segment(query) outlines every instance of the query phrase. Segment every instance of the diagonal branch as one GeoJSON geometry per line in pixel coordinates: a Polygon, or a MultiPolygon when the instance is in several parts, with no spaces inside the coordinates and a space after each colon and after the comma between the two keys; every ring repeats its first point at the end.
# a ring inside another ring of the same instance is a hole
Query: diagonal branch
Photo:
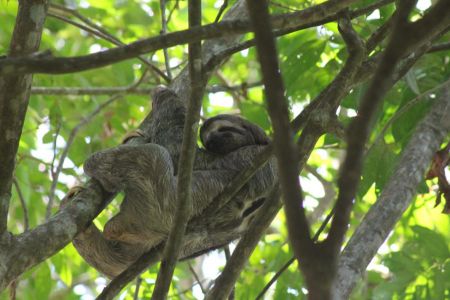
{"type": "Polygon", "coordinates": [[[342,254],[340,260],[337,278],[335,283],[336,299],[347,299],[357,281],[361,278],[367,266],[413,199],[417,191],[417,187],[421,182],[434,154],[439,148],[444,139],[450,133],[450,85],[447,81],[442,93],[435,101],[431,110],[418,126],[407,146],[404,150],[396,168],[376,203],[372,206],[349,241],[342,254]]]}
{"type": "MultiPolygon", "coordinates": [[[[46,73],[53,74],[72,73],[101,67],[138,56],[145,53],[166,48],[185,43],[191,43],[203,40],[245,33],[250,31],[250,23],[245,20],[233,20],[202,26],[166,34],[142,40],[126,45],[88,55],[69,58],[51,57],[35,58],[31,57],[21,58],[7,58],[0,61],[0,74],[46,73]]],[[[359,0],[330,0],[321,4],[296,12],[286,14],[276,15],[270,18],[273,28],[282,29],[288,29],[309,24],[318,25],[323,21],[336,14],[338,11],[359,0]]]]}

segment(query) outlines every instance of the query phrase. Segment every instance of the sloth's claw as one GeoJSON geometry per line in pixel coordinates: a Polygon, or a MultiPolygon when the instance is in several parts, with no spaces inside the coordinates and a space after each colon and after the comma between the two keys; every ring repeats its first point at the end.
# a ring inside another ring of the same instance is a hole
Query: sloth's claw
{"type": "Polygon", "coordinates": [[[122,141],[122,144],[126,144],[129,140],[135,137],[143,137],[145,136],[143,131],[139,129],[132,131],[127,133],[124,137],[122,141]]]}

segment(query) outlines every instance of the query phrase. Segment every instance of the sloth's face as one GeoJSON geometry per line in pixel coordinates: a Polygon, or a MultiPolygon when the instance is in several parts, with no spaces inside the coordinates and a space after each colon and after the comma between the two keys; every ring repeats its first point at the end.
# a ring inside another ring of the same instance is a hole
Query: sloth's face
{"type": "Polygon", "coordinates": [[[212,122],[203,133],[202,138],[203,143],[206,149],[209,151],[220,154],[224,154],[229,153],[241,147],[255,144],[255,140],[251,132],[241,124],[234,123],[227,120],[220,120],[220,119],[212,122]]]}

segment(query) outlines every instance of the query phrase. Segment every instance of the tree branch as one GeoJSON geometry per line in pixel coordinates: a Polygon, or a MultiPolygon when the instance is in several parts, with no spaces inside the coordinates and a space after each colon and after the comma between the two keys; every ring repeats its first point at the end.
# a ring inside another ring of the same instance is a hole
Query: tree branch
{"type": "Polygon", "coordinates": [[[444,51],[450,50],[450,42],[446,42],[442,43],[438,43],[434,45],[430,48],[428,52],[431,53],[433,52],[444,51]]]}
{"type": "Polygon", "coordinates": [[[14,186],[18,195],[18,197],[22,207],[24,218],[24,231],[28,231],[29,229],[29,218],[28,209],[26,203],[26,201],[24,197],[21,189],[19,183],[15,177],[13,180],[13,182],[14,186]]]}
{"type": "MultiPolygon", "coordinates": [[[[166,9],[166,0],[160,0],[161,20],[161,29],[160,33],[163,34],[167,33],[167,28],[166,9]]],[[[170,66],[170,61],[169,57],[168,50],[169,49],[165,48],[163,50],[165,66],[166,66],[166,71],[169,81],[169,83],[172,78],[172,76],[170,66]]]]}
{"type": "MultiPolygon", "coordinates": [[[[168,293],[180,250],[187,225],[192,213],[192,199],[191,184],[197,141],[197,134],[203,95],[206,82],[204,82],[202,73],[201,42],[199,41],[188,45],[189,56],[189,68],[191,92],[183,132],[183,139],[180,156],[178,163],[177,188],[177,207],[174,220],[164,250],[163,259],[162,259],[154,289],[152,299],[166,299],[168,293]]],[[[188,4],[189,12],[189,29],[201,25],[201,0],[189,0],[188,4]]]]}
{"type": "Polygon", "coordinates": [[[114,95],[119,93],[125,95],[149,95],[154,88],[135,88],[131,89],[127,86],[121,87],[87,87],[89,88],[81,87],[46,87],[43,86],[39,87],[32,87],[30,92],[34,95],[76,95],[74,96],[83,95],[114,95]]]}
{"type": "Polygon", "coordinates": [[[392,86],[395,67],[403,56],[413,49],[423,44],[439,34],[450,24],[450,3],[444,0],[439,2],[433,7],[428,12],[423,18],[413,23],[408,23],[408,16],[415,2],[410,0],[405,0],[400,2],[391,39],[369,87],[362,99],[358,115],[350,125],[348,131],[348,144],[346,158],[341,169],[341,174],[338,182],[339,193],[336,205],[336,213],[331,226],[329,235],[326,240],[326,245],[331,247],[334,255],[339,252],[347,227],[353,200],[355,196],[361,173],[364,148],[370,132],[374,115],[378,108],[386,91],[392,86]]]}
{"type": "MultiPolygon", "coordinates": [[[[77,11],[58,4],[51,3],[49,6],[50,11],[49,16],[56,18],[79,28],[111,43],[117,46],[121,46],[125,45],[123,42],[103,28],[82,15],[77,11]],[[71,15],[79,19],[83,24],[73,21],[70,19],[60,15],[61,12],[67,14],[71,15]]],[[[168,83],[172,80],[157,67],[143,56],[136,57],[145,65],[154,73],[155,73],[165,80],[168,83]]]]}
{"type": "Polygon", "coordinates": [[[298,177],[299,175],[297,151],[293,138],[293,133],[289,121],[289,112],[286,100],[284,96],[284,86],[281,75],[279,71],[278,56],[272,31],[272,27],[268,21],[269,17],[268,6],[267,1],[247,0],[250,15],[255,36],[256,46],[258,57],[260,64],[263,81],[265,88],[265,96],[272,125],[274,130],[273,139],[274,150],[277,160],[279,179],[282,190],[290,242],[294,252],[298,259],[307,253],[311,253],[313,245],[310,234],[310,229],[308,224],[303,206],[303,196],[298,177]]]}
{"type": "MultiPolygon", "coordinates": [[[[145,53],[174,46],[179,44],[196,42],[201,40],[222,37],[226,35],[240,34],[248,32],[250,28],[249,22],[245,20],[235,20],[231,21],[225,21],[166,34],[142,40],[126,45],[88,55],[70,58],[50,57],[43,57],[7,58],[0,61],[0,75],[9,74],[39,73],[58,74],[77,72],[101,67],[138,56],[145,53]]],[[[307,24],[312,24],[316,25],[325,19],[335,14],[341,9],[358,0],[330,0],[326,2],[301,11],[274,16],[270,18],[274,28],[279,28],[287,29],[298,26],[307,26],[307,24]]]]}
{"type": "Polygon", "coordinates": [[[376,202],[370,209],[349,241],[342,254],[340,259],[337,278],[335,285],[336,299],[347,299],[353,287],[362,276],[367,266],[411,202],[417,191],[417,187],[422,180],[433,156],[450,131],[450,84],[447,84],[427,115],[420,123],[404,151],[398,164],[389,181],[376,202]]]}
{"type": "Polygon", "coordinates": [[[118,276],[113,279],[103,290],[100,295],[95,299],[100,300],[111,300],[132,280],[138,275],[144,271],[147,267],[156,263],[162,258],[162,253],[164,248],[164,244],[160,244],[143,255],[134,263],[118,276]]]}
{"type": "MultiPolygon", "coordinates": [[[[29,93],[32,80],[32,76],[17,75],[11,73],[0,77],[0,132],[3,132],[0,136],[0,241],[1,245],[3,236],[7,228],[7,220],[16,155],[29,99],[29,93]]],[[[31,54],[39,49],[40,42],[47,9],[47,2],[44,0],[36,0],[34,1],[27,1],[19,3],[19,7],[8,56],[12,59],[22,56],[31,54]]]]}

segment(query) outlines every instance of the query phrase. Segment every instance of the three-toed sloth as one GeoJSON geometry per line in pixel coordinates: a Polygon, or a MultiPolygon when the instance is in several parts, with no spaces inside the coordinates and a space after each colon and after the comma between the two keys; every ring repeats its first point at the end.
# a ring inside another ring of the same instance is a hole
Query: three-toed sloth
{"type": "MultiPolygon", "coordinates": [[[[87,159],[84,165],[85,173],[100,182],[106,191],[113,192],[124,191],[125,196],[120,208],[120,212],[106,223],[103,233],[93,225],[76,237],[73,244],[87,262],[109,277],[114,277],[124,270],[144,253],[165,241],[171,228],[176,209],[177,164],[182,140],[182,135],[186,109],[184,104],[171,89],[158,87],[153,94],[153,108],[150,122],[148,143],[140,145],[123,145],[95,153],[87,159]]],[[[192,212],[179,258],[191,257],[227,244],[241,236],[247,229],[257,210],[259,209],[275,183],[275,163],[273,159],[260,169],[228,203],[211,215],[204,212],[208,206],[214,206],[213,200],[238,173],[251,165],[253,159],[270,141],[261,128],[239,117],[230,115],[220,115],[207,120],[201,128],[200,133],[202,143],[205,149],[198,148],[192,178],[192,212]]]]}

